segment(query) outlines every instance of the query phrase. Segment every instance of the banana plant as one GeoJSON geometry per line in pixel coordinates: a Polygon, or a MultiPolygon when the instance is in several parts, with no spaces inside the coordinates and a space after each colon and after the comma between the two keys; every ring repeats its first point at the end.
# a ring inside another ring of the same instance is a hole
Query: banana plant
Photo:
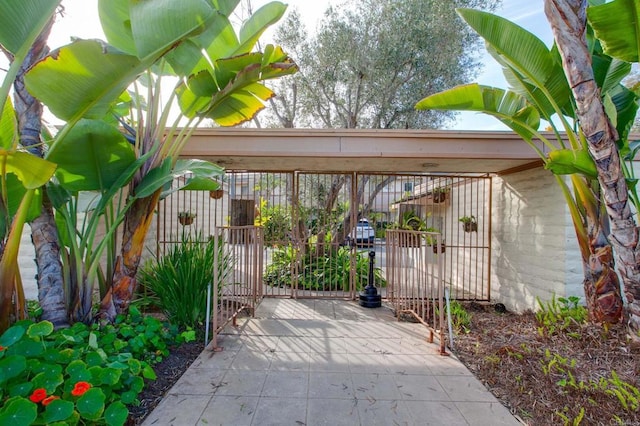
{"type": "Polygon", "coordinates": [[[11,88],[28,53],[31,46],[48,25],[61,1],[57,0],[26,0],[18,2],[0,2],[0,47],[13,58],[0,87],[0,333],[8,327],[12,311],[14,296],[16,301],[15,317],[21,318],[25,311],[24,296],[17,264],[18,249],[25,221],[38,215],[38,188],[48,181],[55,171],[55,164],[38,158],[18,149],[19,135],[16,114],[9,95],[11,88]]]}
{"type": "MultiPolygon", "coordinates": [[[[213,190],[218,184],[212,179],[223,170],[206,162],[191,160],[186,162],[178,159],[180,151],[196,127],[207,118],[225,126],[235,125],[250,119],[264,107],[263,102],[275,94],[259,82],[296,72],[296,66],[280,48],[268,44],[262,52],[252,51],[261,34],[284,14],[286,6],[279,2],[268,3],[253,14],[237,32],[228,18],[240,1],[172,0],[154,0],[143,2],[128,0],[99,0],[100,18],[108,43],[82,40],[60,48],[30,70],[25,79],[30,91],[60,118],[75,125],[79,119],[100,119],[117,111],[123,100],[131,107],[129,115],[118,118],[132,128],[132,148],[139,165],[128,181],[126,208],[112,218],[114,226],[122,224],[123,233],[119,254],[113,261],[100,311],[101,319],[113,320],[117,313],[126,312],[136,284],[136,276],[144,241],[157,204],[165,189],[176,190],[171,184],[179,175],[200,178],[186,183],[213,190]],[[163,105],[160,94],[166,95],[164,80],[176,82],[163,105]],[[181,114],[171,116],[177,105],[181,114]],[[132,93],[128,96],[123,94],[129,87],[132,93]]],[[[63,147],[74,144],[66,142],[73,134],[65,126],[50,147],[48,155],[63,164],[73,150],[65,154],[63,147]]]]}
{"type": "MultiPolygon", "coordinates": [[[[504,18],[486,12],[459,8],[458,13],[485,41],[488,51],[503,68],[503,72],[511,88],[507,90],[475,84],[459,86],[425,98],[415,106],[419,109],[437,109],[481,112],[495,117],[522,137],[540,157],[545,167],[553,173],[567,202],[581,252],[585,277],[583,281],[587,303],[593,320],[614,323],[621,319],[623,305],[620,292],[620,283],[614,265],[611,246],[608,241],[609,224],[601,202],[596,166],[587,149],[586,141],[575,121],[575,101],[563,70],[560,57],[555,47],[550,49],[536,36],[504,18]],[[542,119],[553,129],[551,133],[541,131],[542,119]]],[[[630,70],[623,64],[604,60],[596,64],[602,85],[607,91],[604,95],[613,98],[614,92],[628,94],[621,89],[620,81],[630,70]]],[[[626,126],[625,120],[621,115],[620,126],[626,126]]],[[[612,110],[616,111],[616,104],[611,100],[612,110]]]]}

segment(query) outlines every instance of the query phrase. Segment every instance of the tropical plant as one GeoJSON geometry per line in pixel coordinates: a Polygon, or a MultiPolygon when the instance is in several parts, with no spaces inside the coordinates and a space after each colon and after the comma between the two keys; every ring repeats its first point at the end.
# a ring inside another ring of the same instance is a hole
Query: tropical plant
{"type": "MultiPolygon", "coordinates": [[[[205,323],[206,319],[207,294],[209,286],[212,282],[214,272],[216,243],[214,238],[204,239],[200,233],[182,233],[181,241],[168,249],[167,253],[160,257],[151,259],[139,271],[139,281],[145,292],[144,298],[148,299],[166,315],[170,322],[181,327],[190,327],[195,328],[205,323]]],[[[226,248],[223,240],[219,236],[217,245],[218,255],[218,282],[213,284],[213,288],[220,296],[224,285],[232,273],[235,264],[233,256],[226,248]]]]}
{"type": "MultiPolygon", "coordinates": [[[[437,109],[479,111],[495,117],[522,137],[538,154],[548,169],[553,172],[569,207],[582,257],[584,273],[584,286],[587,302],[592,318],[596,321],[616,322],[620,320],[623,306],[618,278],[615,272],[611,246],[607,240],[608,220],[603,210],[595,165],[587,150],[587,143],[582,133],[575,130],[575,103],[563,72],[557,48],[548,49],[537,37],[505,19],[485,12],[459,8],[458,13],[485,41],[489,52],[502,65],[504,73],[513,90],[507,90],[474,84],[464,85],[427,97],[415,106],[419,109],[437,109]],[[554,131],[551,135],[541,133],[541,119],[546,120],[554,131]],[[536,144],[541,140],[544,150],[536,144]],[[562,175],[569,175],[569,183],[562,175]]],[[[598,71],[599,81],[604,95],[621,102],[634,98],[620,83],[630,67],[600,55],[601,60],[594,63],[598,71]]],[[[617,125],[624,130],[632,118],[621,114],[617,125]]]]}
{"type": "MultiPolygon", "coordinates": [[[[210,3],[197,0],[182,1],[158,0],[140,3],[127,0],[99,1],[101,22],[110,45],[94,41],[80,40],[60,49],[28,71],[25,81],[30,91],[56,115],[68,123],[50,144],[48,156],[66,157],[61,153],[73,127],[82,117],[99,118],[117,116],[119,125],[127,129],[135,159],[105,192],[101,194],[96,211],[99,217],[104,211],[112,211],[106,238],[92,251],[97,255],[108,246],[114,249],[106,273],[101,274],[101,318],[113,321],[117,312],[126,312],[133,291],[143,242],[159,198],[181,188],[175,185],[163,192],[164,188],[176,177],[185,175],[184,188],[216,190],[218,186],[214,178],[223,172],[219,167],[197,160],[178,160],[178,154],[197,124],[208,117],[222,125],[233,125],[249,119],[263,107],[261,102],[274,94],[258,82],[295,72],[296,68],[280,48],[269,45],[261,52],[250,52],[265,29],[279,19],[286,7],[281,3],[271,2],[258,11],[243,25],[238,36],[228,19],[238,2],[210,3]],[[159,96],[163,77],[179,76],[174,92],[162,109],[159,96]],[[123,235],[119,256],[115,257],[114,232],[122,224],[123,235]],[[183,113],[169,125],[169,109],[175,101],[183,113]],[[114,198],[127,185],[125,202],[112,204],[114,198]],[[139,75],[143,76],[130,92],[123,92],[139,75]],[[76,58],[82,58],[83,73],[76,72],[80,64],[76,58]],[[132,114],[125,118],[121,114],[130,108],[132,114]],[[177,127],[186,116],[187,126],[177,127]]],[[[99,271],[97,261],[88,266],[85,261],[83,277],[85,288],[90,289],[99,271]]],[[[89,168],[105,164],[87,162],[82,166],[89,168]]],[[[81,259],[82,255],[75,254],[72,258],[81,259]]]]}
{"type": "Polygon", "coordinates": [[[626,310],[630,336],[636,344],[640,344],[640,263],[638,255],[640,251],[640,235],[630,202],[636,202],[634,211],[638,212],[638,199],[636,191],[636,181],[626,181],[631,178],[623,162],[624,156],[631,152],[632,161],[637,149],[632,150],[627,138],[638,108],[637,101],[638,96],[617,84],[618,93],[598,86],[599,57],[584,35],[588,29],[586,17],[588,11],[589,21],[611,64],[620,63],[625,71],[625,77],[629,72],[630,66],[627,61],[639,63],[638,28],[638,13],[640,9],[640,2],[636,0],[618,0],[606,3],[602,0],[591,2],[594,6],[587,9],[587,1],[545,0],[545,13],[554,33],[565,74],[569,82],[576,104],[576,115],[590,155],[594,161],[607,213],[613,225],[610,239],[615,249],[614,253],[623,282],[627,304],[626,310]]]}
{"type": "Polygon", "coordinates": [[[20,135],[16,112],[9,96],[10,90],[17,80],[33,44],[44,39],[50,28],[53,15],[59,4],[60,0],[28,0],[23,2],[1,2],[0,7],[0,47],[12,59],[0,87],[0,161],[2,165],[0,178],[0,331],[4,331],[9,325],[12,314],[19,319],[26,317],[25,300],[17,263],[18,250],[25,221],[38,217],[41,192],[36,190],[49,180],[55,170],[55,165],[18,149],[20,135]],[[11,309],[15,300],[15,310],[11,309]]]}

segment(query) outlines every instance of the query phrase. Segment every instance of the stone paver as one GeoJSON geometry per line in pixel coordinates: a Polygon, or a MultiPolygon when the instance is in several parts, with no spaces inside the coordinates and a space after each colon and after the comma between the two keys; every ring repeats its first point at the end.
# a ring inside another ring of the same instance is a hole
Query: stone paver
{"type": "Polygon", "coordinates": [[[398,323],[388,308],[365,309],[354,302],[330,300],[265,299],[257,309],[256,317],[239,320],[237,328],[229,327],[217,342],[224,350],[216,352],[206,349],[179,380],[142,425],[291,425],[295,426],[328,425],[493,425],[516,426],[522,424],[453,356],[438,355],[438,345],[426,342],[427,332],[421,324],[398,323]]]}

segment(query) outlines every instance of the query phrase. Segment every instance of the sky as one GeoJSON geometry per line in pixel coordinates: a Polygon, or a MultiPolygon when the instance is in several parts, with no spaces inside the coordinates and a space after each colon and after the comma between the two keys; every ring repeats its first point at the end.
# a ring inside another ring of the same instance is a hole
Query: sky
{"type": "MultiPolygon", "coordinates": [[[[49,41],[51,47],[58,47],[68,43],[71,37],[90,38],[104,38],[101,31],[97,15],[97,0],[62,0],[65,7],[65,14],[54,26],[49,41]]],[[[504,17],[532,32],[545,42],[547,46],[551,45],[553,39],[551,31],[543,10],[543,0],[502,0],[502,4],[494,13],[504,17]]],[[[339,0],[284,0],[292,8],[297,8],[305,22],[307,29],[311,30],[315,28],[321,19],[326,8],[331,4],[338,4],[339,0]]],[[[458,117],[456,123],[448,128],[455,130],[507,130],[507,128],[495,119],[481,114],[471,113],[460,113],[458,117]]],[[[479,83],[504,88],[508,87],[502,75],[501,69],[483,48],[481,55],[483,65],[475,80],[479,83]]],[[[268,0],[252,0],[254,10],[268,0]]]]}

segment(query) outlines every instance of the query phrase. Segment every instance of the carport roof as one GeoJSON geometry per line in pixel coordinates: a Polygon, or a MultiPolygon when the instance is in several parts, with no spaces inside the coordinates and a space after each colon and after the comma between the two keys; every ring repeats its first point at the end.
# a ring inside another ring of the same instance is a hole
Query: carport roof
{"type": "MultiPolygon", "coordinates": [[[[446,131],[426,130],[372,130],[350,129],[271,129],[212,128],[196,130],[181,153],[181,157],[207,159],[229,170],[267,171],[368,172],[397,173],[446,173],[501,174],[541,166],[542,162],[532,148],[513,132],[446,131]]],[[[542,142],[535,141],[539,148],[543,150],[542,142]]]]}

